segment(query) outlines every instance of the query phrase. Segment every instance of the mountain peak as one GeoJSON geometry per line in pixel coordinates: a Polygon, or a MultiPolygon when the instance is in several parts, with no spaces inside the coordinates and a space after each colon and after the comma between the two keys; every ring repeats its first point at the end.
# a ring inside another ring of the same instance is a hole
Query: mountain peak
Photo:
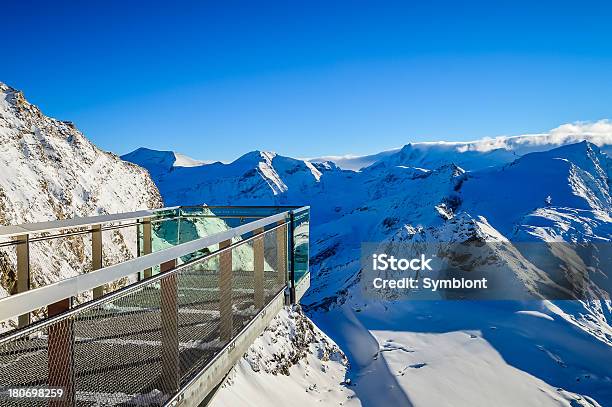
{"type": "Polygon", "coordinates": [[[254,150],[244,154],[233,162],[241,162],[246,161],[251,162],[270,161],[275,158],[278,154],[271,151],[254,150]]]}
{"type": "MultiPolygon", "coordinates": [[[[22,92],[0,82],[0,143],[2,150],[0,157],[0,224],[9,225],[133,211],[162,206],[159,192],[144,169],[120,160],[116,155],[100,150],[71,124],[47,117],[39,109],[27,102],[22,92]]],[[[31,280],[35,286],[41,286],[73,276],[82,271],[82,264],[90,262],[91,254],[87,254],[87,239],[83,236],[75,236],[69,245],[58,246],[46,241],[31,247],[31,280]]],[[[115,232],[122,235],[105,249],[105,256],[113,265],[136,255],[136,248],[133,238],[129,238],[120,231],[115,232]]],[[[13,261],[5,261],[1,267],[0,296],[11,291],[14,284],[13,261]]],[[[12,255],[10,250],[0,253],[0,258],[7,259],[6,254],[12,255]]]]}
{"type": "Polygon", "coordinates": [[[562,146],[546,151],[527,154],[516,160],[513,164],[522,162],[537,161],[545,158],[552,159],[563,159],[573,163],[584,170],[591,172],[596,175],[593,171],[600,175],[612,169],[612,161],[609,156],[596,145],[590,141],[584,140],[583,141],[572,144],[562,146]]]}
{"type": "Polygon", "coordinates": [[[3,82],[0,81],[0,90],[4,92],[10,91],[14,91],[16,90],[3,82]]]}
{"type": "Polygon", "coordinates": [[[23,92],[1,82],[0,83],[0,92],[6,95],[2,98],[11,106],[17,109],[19,112],[27,110],[32,112],[39,116],[42,116],[42,114],[38,108],[27,101],[25,97],[23,92]]]}

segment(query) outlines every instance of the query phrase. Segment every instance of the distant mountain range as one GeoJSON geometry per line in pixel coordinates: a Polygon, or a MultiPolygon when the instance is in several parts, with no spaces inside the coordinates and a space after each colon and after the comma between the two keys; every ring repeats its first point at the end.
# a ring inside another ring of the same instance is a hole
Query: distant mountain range
{"type": "MultiPolygon", "coordinates": [[[[391,338],[402,338],[404,349],[424,330],[442,335],[457,331],[488,341],[483,354],[468,354],[483,364],[481,372],[521,382],[522,395],[506,393],[493,381],[488,384],[501,396],[496,405],[531,405],[537,399],[544,405],[604,405],[612,402],[612,378],[608,368],[612,360],[612,305],[611,301],[551,301],[490,303],[486,301],[470,303],[419,301],[378,302],[362,298],[361,242],[423,242],[443,245],[457,241],[505,242],[511,246],[521,242],[586,242],[610,244],[612,237],[612,161],[605,151],[610,151],[610,124],[605,121],[589,125],[556,129],[549,134],[486,140],[469,143],[413,143],[400,149],[357,159],[305,160],[281,156],[273,152],[253,151],[230,163],[216,163],[193,166],[164,165],[164,170],[151,162],[171,162],[173,154],[141,149],[121,157],[149,169],[167,205],[189,204],[280,205],[311,205],[311,288],[303,300],[313,320],[347,352],[355,381],[354,391],[364,405],[395,405],[407,394],[415,405],[429,405],[425,396],[413,387],[413,381],[388,371],[390,365],[410,366],[411,353],[393,354],[380,352],[383,361],[373,354],[387,346],[377,331],[389,331],[391,338]],[[377,393],[374,383],[395,388],[385,398],[377,393]],[[487,352],[499,353],[506,361],[492,361],[487,352]],[[513,368],[522,372],[517,380],[513,368]],[[340,167],[362,167],[357,171],[340,167]]],[[[574,263],[560,258],[559,272],[545,274],[516,250],[495,254],[496,262],[503,264],[513,286],[525,291],[537,287],[553,287],[569,277],[574,263]]],[[[457,376],[456,366],[427,360],[421,361],[435,370],[432,377],[457,387],[472,385],[469,371],[457,376]]],[[[427,358],[464,346],[463,336],[454,336],[430,349],[438,336],[423,344],[427,358]]],[[[451,403],[455,405],[489,405],[485,392],[451,403]]],[[[595,270],[584,268],[583,272],[611,278],[608,263],[595,270]]]]}
{"type": "MultiPolygon", "coordinates": [[[[578,253],[560,255],[557,275],[546,274],[519,252],[519,242],[546,243],[556,241],[610,244],[612,239],[612,161],[608,155],[612,125],[607,121],[562,126],[544,135],[489,139],[468,143],[411,143],[399,149],[368,156],[304,160],[261,151],[251,152],[230,163],[204,163],[175,153],[140,149],[121,158],[99,150],[71,123],[48,118],[14,89],[0,83],[0,225],[129,211],[162,206],[195,204],[270,205],[311,205],[311,288],[302,302],[309,316],[324,333],[317,330],[297,311],[284,310],[244,357],[217,400],[234,405],[275,405],[279,397],[296,405],[329,404],[351,406],[403,405],[503,406],[526,405],[557,406],[612,406],[612,302],[591,297],[570,301],[379,301],[363,298],[364,277],[360,262],[361,242],[412,242],[443,246],[451,242],[504,242],[510,249],[486,259],[502,265],[514,288],[554,287],[576,269],[609,282],[611,269],[605,264],[586,267],[578,253]],[[330,335],[349,358],[350,370],[343,355],[326,335],[330,335]]],[[[87,243],[75,236],[69,245],[38,246],[31,251],[35,287],[71,276],[90,263],[87,243]]],[[[105,253],[105,262],[117,262],[135,255],[135,236],[113,233],[114,248],[105,253]]],[[[2,248],[0,252],[0,297],[8,294],[14,285],[14,252],[2,248]]],[[[213,224],[190,230],[192,234],[209,233],[213,224]]]]}
{"type": "Polygon", "coordinates": [[[307,159],[312,162],[320,162],[331,161],[343,169],[359,170],[380,161],[384,161],[388,156],[395,156],[391,160],[404,162],[405,165],[429,167],[436,167],[442,163],[451,161],[458,165],[467,169],[474,170],[492,165],[510,162],[518,157],[528,153],[548,150],[565,145],[575,143],[586,140],[596,145],[603,151],[609,154],[612,150],[612,123],[608,120],[602,120],[592,123],[576,123],[562,125],[546,133],[522,135],[518,136],[502,136],[466,142],[448,142],[442,141],[409,143],[403,147],[363,156],[346,155],[342,156],[327,156],[307,159]]]}

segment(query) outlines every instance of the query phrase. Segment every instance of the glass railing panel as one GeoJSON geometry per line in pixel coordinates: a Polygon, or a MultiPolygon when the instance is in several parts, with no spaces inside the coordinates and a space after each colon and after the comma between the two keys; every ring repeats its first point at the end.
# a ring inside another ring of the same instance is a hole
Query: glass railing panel
{"type": "Polygon", "coordinates": [[[294,261],[294,282],[296,286],[309,271],[309,230],[310,212],[308,208],[304,208],[294,212],[292,229],[293,233],[294,253],[293,257],[294,261]]]}
{"type": "MultiPolygon", "coordinates": [[[[231,218],[235,217],[240,218],[262,218],[289,211],[297,207],[285,206],[231,206],[233,207],[225,206],[208,206],[206,207],[200,207],[201,210],[210,215],[225,218],[231,218]]],[[[186,211],[190,210],[190,207],[183,207],[182,210],[186,211]]]]}
{"type": "MultiPolygon", "coordinates": [[[[229,230],[272,215],[291,210],[292,207],[226,207],[189,206],[174,209],[157,211],[155,216],[150,218],[151,225],[150,230],[150,252],[157,252],[181,244],[229,230]]],[[[194,260],[219,249],[216,245],[182,257],[176,262],[180,264],[194,260]]],[[[144,238],[145,234],[144,225],[138,225],[139,254],[146,254],[144,238]]],[[[236,243],[243,239],[251,237],[255,231],[232,239],[232,243],[236,243]]],[[[157,267],[152,270],[152,275],[158,274],[161,268],[157,267]]],[[[276,226],[277,225],[267,225],[265,231],[276,226]]]]}

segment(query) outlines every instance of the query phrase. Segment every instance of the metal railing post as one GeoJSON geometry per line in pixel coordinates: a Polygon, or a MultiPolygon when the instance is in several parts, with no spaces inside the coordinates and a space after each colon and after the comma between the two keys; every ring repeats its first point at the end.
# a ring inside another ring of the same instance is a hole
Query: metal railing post
{"type": "MultiPolygon", "coordinates": [[[[285,224],[276,230],[276,239],[277,261],[277,282],[281,284],[286,284],[287,280],[287,228],[285,224]]],[[[279,221],[278,224],[281,225],[285,222],[283,221],[279,221]]]]}
{"type": "Polygon", "coordinates": [[[289,275],[290,287],[290,303],[295,305],[296,301],[295,276],[295,236],[294,238],[295,230],[295,225],[294,214],[292,210],[289,214],[290,215],[289,228],[289,237],[288,235],[289,243],[289,253],[290,271],[289,275]]]}
{"type": "MultiPolygon", "coordinates": [[[[101,269],[103,266],[102,236],[102,229],[101,225],[93,225],[91,229],[92,241],[92,271],[101,269]]],[[[93,289],[93,298],[96,299],[101,297],[104,293],[104,286],[100,286],[93,289]]]]}
{"type": "MultiPolygon", "coordinates": [[[[62,398],[49,401],[49,407],[71,407],[75,405],[74,358],[74,332],[73,319],[69,317],[50,326],[48,332],[48,381],[49,387],[61,388],[64,392],[62,398]]],[[[70,298],[48,305],[48,311],[49,317],[59,314],[70,309],[71,305],[71,300],[70,298]]]]}
{"type": "Polygon", "coordinates": [[[253,240],[254,264],[254,305],[256,310],[262,309],[264,305],[264,233],[264,228],[261,228],[254,231],[254,233],[259,236],[253,240]]]}
{"type": "MultiPolygon", "coordinates": [[[[231,340],[233,331],[232,295],[232,250],[231,249],[223,251],[219,254],[220,258],[219,271],[219,300],[220,322],[220,341],[225,342],[231,340]]],[[[231,244],[231,240],[224,240],[219,245],[219,249],[223,249],[228,248],[231,244]]]]}
{"type": "MultiPolygon", "coordinates": [[[[142,223],[143,231],[143,242],[142,251],[141,255],[152,254],[152,235],[151,218],[145,218],[142,223]]],[[[152,268],[144,269],[144,278],[148,278],[152,276],[152,268]]]]}
{"type": "MultiPolygon", "coordinates": [[[[25,234],[17,237],[16,251],[17,257],[17,276],[16,293],[22,293],[28,291],[30,288],[30,277],[29,244],[29,235],[25,234]]],[[[31,317],[30,313],[18,316],[18,326],[21,328],[30,325],[31,317]]]]}
{"type": "Polygon", "coordinates": [[[181,211],[180,207],[177,211],[177,243],[175,244],[179,245],[180,244],[181,236],[181,211]]]}
{"type": "MultiPolygon", "coordinates": [[[[178,281],[177,274],[175,273],[162,278],[160,283],[161,287],[161,332],[162,342],[161,359],[162,363],[161,382],[163,389],[168,395],[178,391],[180,383],[179,342],[178,329],[179,325],[178,318],[178,281]]],[[[160,264],[160,272],[166,272],[176,268],[176,260],[160,264]]]]}

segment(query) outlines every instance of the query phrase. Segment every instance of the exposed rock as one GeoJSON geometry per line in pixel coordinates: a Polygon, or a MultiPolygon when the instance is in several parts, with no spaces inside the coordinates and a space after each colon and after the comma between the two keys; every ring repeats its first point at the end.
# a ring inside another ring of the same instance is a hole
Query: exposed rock
{"type": "MultiPolygon", "coordinates": [[[[142,209],[162,207],[162,198],[146,170],[136,165],[123,161],[116,155],[102,151],[90,142],[73,124],[46,117],[37,107],[29,103],[20,92],[0,82],[0,225],[9,225],[133,211],[142,209]]],[[[90,270],[91,258],[91,238],[86,235],[32,243],[30,247],[31,269],[31,286],[37,287],[90,270]]],[[[132,227],[124,230],[103,233],[105,264],[113,264],[133,257],[136,253],[136,229],[132,227]]],[[[16,259],[15,248],[9,247],[0,249],[0,297],[14,291],[16,259]]]]}

